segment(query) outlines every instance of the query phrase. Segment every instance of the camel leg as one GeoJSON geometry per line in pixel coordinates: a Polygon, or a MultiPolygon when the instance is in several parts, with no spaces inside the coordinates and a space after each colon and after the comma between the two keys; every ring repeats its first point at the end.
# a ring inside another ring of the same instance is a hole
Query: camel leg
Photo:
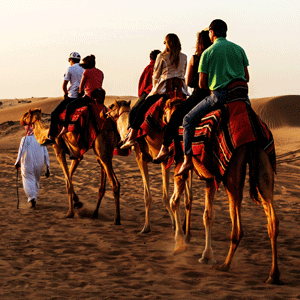
{"type": "Polygon", "coordinates": [[[101,201],[105,193],[106,185],[106,173],[100,161],[98,161],[100,165],[101,171],[101,178],[98,193],[98,199],[96,207],[92,215],[92,219],[97,219],[98,217],[99,208],[101,203],[101,201]]]}
{"type": "Polygon", "coordinates": [[[205,207],[203,216],[203,220],[205,228],[205,248],[202,254],[202,258],[198,260],[200,263],[205,264],[216,264],[216,259],[215,261],[214,256],[211,244],[211,235],[214,216],[213,211],[214,197],[216,192],[216,188],[214,179],[207,179],[206,181],[205,198],[205,207]]]}
{"type": "Polygon", "coordinates": [[[105,177],[104,172],[105,172],[112,187],[115,203],[115,212],[114,225],[120,225],[120,204],[119,200],[120,194],[120,184],[114,172],[112,162],[112,149],[114,149],[114,145],[109,142],[110,136],[101,136],[99,135],[95,141],[94,146],[94,151],[98,161],[104,169],[104,171],[102,169],[102,179],[100,187],[100,191],[98,194],[98,200],[99,206],[105,190],[102,191],[102,185],[104,185],[103,181],[105,177]]]}
{"type": "MultiPolygon", "coordinates": [[[[170,200],[170,206],[174,214],[175,220],[175,241],[174,254],[179,254],[185,252],[187,249],[187,245],[186,247],[184,232],[181,225],[179,210],[180,208],[180,197],[182,194],[184,190],[185,186],[185,179],[181,176],[175,176],[174,179],[174,191],[172,196],[170,200]]],[[[178,172],[180,165],[175,166],[175,172],[178,172]]]]}
{"type": "Polygon", "coordinates": [[[186,241],[189,242],[191,238],[191,231],[190,233],[191,225],[191,218],[192,202],[193,198],[192,197],[192,178],[193,170],[191,170],[190,169],[188,178],[185,183],[185,198],[184,196],[185,212],[184,219],[182,227],[186,237],[186,241]]]}
{"type": "Polygon", "coordinates": [[[170,172],[169,169],[166,169],[166,162],[163,162],[161,165],[162,172],[163,186],[163,203],[169,213],[171,219],[171,223],[174,229],[175,223],[174,216],[172,211],[170,208],[169,197],[168,193],[169,187],[169,176],[170,172]]]}
{"type": "Polygon", "coordinates": [[[136,159],[142,176],[144,187],[144,192],[145,212],[145,223],[141,233],[148,233],[151,231],[150,224],[150,209],[152,201],[152,197],[150,191],[150,187],[148,169],[148,163],[142,159],[142,153],[136,149],[136,159]]]}
{"type": "MultiPolygon", "coordinates": [[[[103,165],[109,181],[112,187],[115,203],[115,213],[114,224],[117,225],[121,225],[120,218],[120,204],[119,200],[120,192],[120,184],[113,170],[112,164],[112,160],[111,159],[105,162],[103,161],[101,161],[103,165]]],[[[100,201],[102,200],[97,200],[100,201]]]]}
{"type": "Polygon", "coordinates": [[[270,163],[267,155],[264,151],[260,150],[259,157],[258,187],[258,191],[261,199],[268,222],[268,231],[269,237],[271,241],[272,253],[272,267],[269,276],[265,283],[278,284],[283,284],[280,280],[280,274],[277,261],[277,239],[279,231],[279,221],[277,217],[275,212],[273,199],[274,183],[274,175],[272,167],[270,163]]]}
{"type": "MultiPolygon", "coordinates": [[[[71,181],[72,181],[73,175],[75,172],[81,160],[79,159],[73,159],[69,168],[69,176],[71,181]]],[[[77,208],[81,208],[83,206],[82,202],[79,201],[79,197],[78,196],[75,192],[74,188],[73,187],[73,195],[74,207],[77,208]]]]}
{"type": "Polygon", "coordinates": [[[242,239],[243,235],[241,220],[241,204],[243,196],[243,191],[245,178],[246,168],[246,146],[241,146],[236,150],[235,155],[232,159],[231,164],[227,172],[226,177],[224,181],[224,185],[229,199],[229,203],[230,215],[232,223],[231,239],[231,243],[229,251],[226,259],[223,265],[216,268],[223,271],[227,271],[229,270],[232,259],[241,239],[242,239]]]}
{"type": "Polygon", "coordinates": [[[69,210],[66,216],[67,218],[71,218],[75,215],[74,214],[73,197],[72,197],[74,193],[73,184],[69,174],[70,174],[70,172],[67,163],[65,153],[61,150],[59,150],[54,144],[54,148],[56,155],[57,159],[59,162],[62,168],[65,178],[67,192],[68,196],[69,204],[69,210]]]}

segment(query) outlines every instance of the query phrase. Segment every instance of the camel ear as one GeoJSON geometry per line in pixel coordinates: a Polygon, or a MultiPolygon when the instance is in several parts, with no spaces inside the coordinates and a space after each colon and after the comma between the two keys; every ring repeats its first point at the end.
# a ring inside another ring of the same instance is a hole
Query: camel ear
{"type": "Polygon", "coordinates": [[[38,108],[37,110],[40,114],[41,112],[41,108],[38,108]]]}
{"type": "Polygon", "coordinates": [[[131,100],[129,100],[128,103],[129,107],[131,104],[131,100]]]}

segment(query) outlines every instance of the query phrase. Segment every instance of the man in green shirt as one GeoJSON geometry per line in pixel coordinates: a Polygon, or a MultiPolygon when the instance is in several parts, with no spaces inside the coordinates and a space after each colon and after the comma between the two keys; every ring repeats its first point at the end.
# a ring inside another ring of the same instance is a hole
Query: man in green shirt
{"type": "Polygon", "coordinates": [[[195,132],[195,128],[199,123],[202,117],[213,110],[217,109],[225,103],[227,99],[227,86],[232,82],[236,80],[249,81],[248,67],[249,63],[246,55],[243,49],[239,46],[226,40],[227,27],[226,23],[220,19],[216,19],[209,25],[209,35],[213,44],[202,53],[199,65],[199,88],[210,89],[211,94],[203,100],[186,115],[183,120],[184,134],[183,132],[185,158],[182,166],[177,175],[181,175],[193,168],[192,157],[192,142],[195,132]]]}

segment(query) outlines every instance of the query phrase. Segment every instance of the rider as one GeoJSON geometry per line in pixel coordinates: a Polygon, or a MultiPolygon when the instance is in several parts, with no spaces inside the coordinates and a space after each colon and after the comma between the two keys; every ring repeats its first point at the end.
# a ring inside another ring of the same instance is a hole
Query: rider
{"type": "Polygon", "coordinates": [[[153,70],[157,55],[162,52],[159,50],[152,50],[150,54],[150,62],[148,66],[147,65],[140,77],[138,87],[138,94],[139,98],[132,108],[131,109],[129,115],[129,128],[131,128],[132,124],[134,121],[142,104],[144,103],[146,98],[151,91],[152,89],[152,80],[153,70]]]}
{"type": "Polygon", "coordinates": [[[184,162],[177,175],[181,175],[193,168],[192,155],[192,142],[195,132],[195,128],[203,116],[226,103],[227,97],[227,88],[229,84],[235,80],[241,80],[245,82],[249,81],[248,67],[249,63],[244,50],[239,46],[231,42],[227,41],[226,37],[227,29],[227,25],[223,20],[217,19],[212,21],[209,27],[209,35],[213,45],[204,51],[201,57],[199,65],[199,88],[209,88],[212,93],[196,106],[184,117],[183,122],[184,132],[183,136],[184,142],[184,162]]]}
{"type": "Polygon", "coordinates": [[[205,49],[206,49],[212,44],[210,40],[208,30],[203,30],[197,34],[196,49],[195,54],[191,58],[189,63],[187,75],[186,82],[189,87],[193,88],[193,92],[191,96],[184,101],[176,110],[172,115],[167,126],[164,134],[164,138],[162,146],[158,155],[153,161],[155,163],[159,163],[165,160],[169,155],[169,147],[175,137],[178,133],[178,128],[182,123],[183,118],[189,111],[201,101],[210,94],[209,89],[201,89],[198,84],[199,82],[199,75],[198,71],[200,58],[205,49]]]}
{"type": "Polygon", "coordinates": [[[153,77],[153,86],[151,91],[145,101],[140,107],[137,115],[135,119],[131,125],[131,130],[129,130],[129,134],[128,139],[123,145],[121,149],[129,148],[135,144],[135,139],[137,138],[137,134],[141,124],[144,122],[145,115],[150,107],[162,97],[166,98],[168,97],[167,93],[169,92],[167,89],[168,79],[177,78],[182,82],[182,92],[187,94],[187,88],[184,81],[187,63],[187,56],[181,52],[181,44],[179,39],[176,34],[170,33],[165,38],[164,43],[166,47],[164,51],[157,56],[156,61],[154,66],[153,77]]]}
{"type": "Polygon", "coordinates": [[[64,79],[62,88],[64,92],[64,100],[59,103],[57,107],[53,110],[51,114],[50,127],[49,131],[48,138],[42,145],[47,145],[55,143],[55,138],[58,133],[58,127],[57,125],[59,121],[59,116],[64,110],[68,104],[78,98],[79,87],[84,69],[79,65],[80,59],[80,54],[76,52],[71,52],[68,59],[70,65],[64,75],[64,79]]]}
{"type": "Polygon", "coordinates": [[[67,128],[70,121],[71,114],[78,108],[88,105],[92,100],[92,92],[98,89],[102,89],[102,85],[104,76],[102,71],[95,67],[96,62],[95,61],[95,55],[90,55],[82,59],[84,60],[80,65],[84,70],[79,88],[79,95],[84,97],[75,100],[69,103],[66,108],[66,113],[65,117],[64,126],[61,131],[60,135],[68,132],[67,128]]]}

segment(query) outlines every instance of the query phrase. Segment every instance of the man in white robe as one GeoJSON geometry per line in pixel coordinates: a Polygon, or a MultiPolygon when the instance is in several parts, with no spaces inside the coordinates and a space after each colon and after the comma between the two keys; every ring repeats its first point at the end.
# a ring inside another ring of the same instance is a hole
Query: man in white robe
{"type": "Polygon", "coordinates": [[[26,131],[26,135],[22,138],[19,149],[18,156],[16,161],[15,166],[18,170],[21,166],[21,172],[24,190],[33,209],[35,206],[39,190],[39,185],[40,177],[43,171],[44,165],[46,166],[46,171],[45,176],[48,178],[50,174],[50,169],[49,158],[47,150],[45,146],[40,146],[33,134],[33,130],[30,126],[25,126],[26,131]]]}

